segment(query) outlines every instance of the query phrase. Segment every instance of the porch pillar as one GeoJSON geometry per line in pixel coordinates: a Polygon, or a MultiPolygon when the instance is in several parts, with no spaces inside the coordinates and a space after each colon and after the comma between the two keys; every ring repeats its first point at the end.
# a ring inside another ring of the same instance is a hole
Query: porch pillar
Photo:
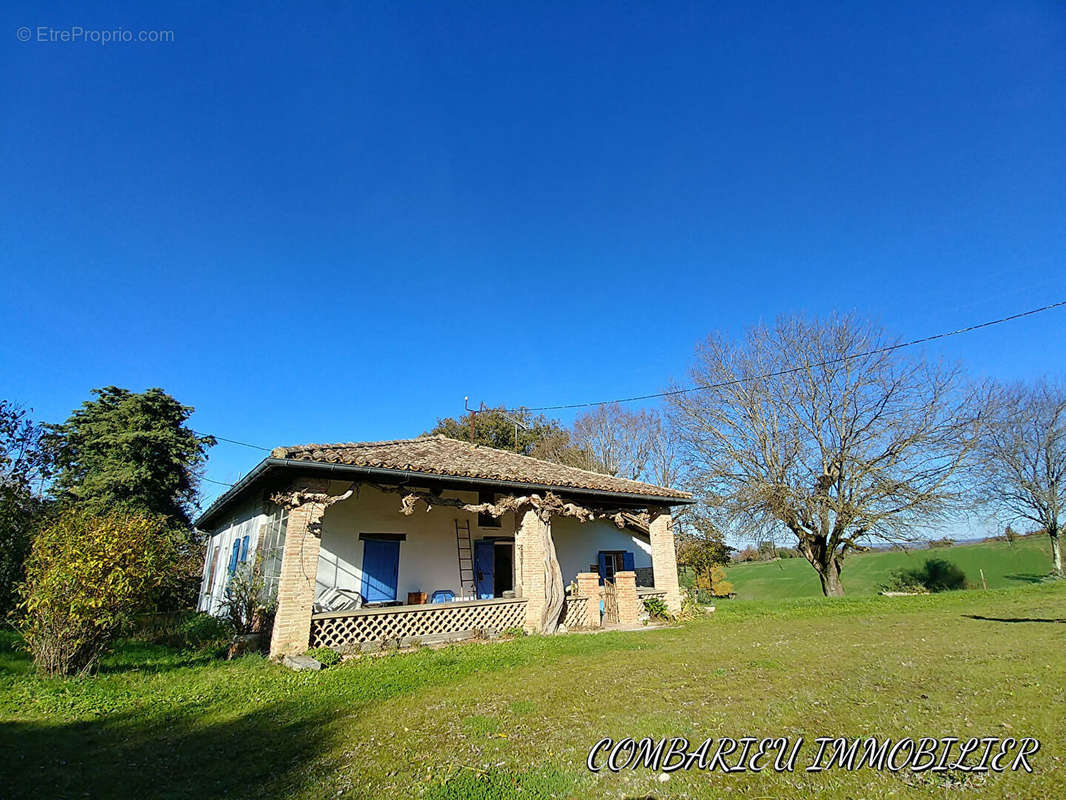
{"type": "Polygon", "coordinates": [[[557,629],[565,598],[561,575],[552,538],[550,521],[543,520],[536,510],[530,509],[521,513],[519,527],[516,533],[516,550],[520,551],[521,573],[521,596],[527,600],[525,612],[525,631],[532,633],[554,633],[557,629]]]}
{"type": "Polygon", "coordinates": [[[544,544],[550,532],[545,530],[548,526],[533,509],[520,512],[519,526],[516,537],[516,544],[521,547],[521,587],[522,597],[526,600],[524,629],[530,633],[539,633],[542,628],[546,597],[546,577],[543,565],[545,556],[544,544]]]}
{"type": "Polygon", "coordinates": [[[650,513],[650,538],[652,562],[655,588],[666,593],[664,601],[668,610],[674,615],[681,612],[681,600],[677,570],[676,554],[672,524],[672,518],[668,508],[651,508],[650,513]]]}
{"type": "Polygon", "coordinates": [[[312,609],[314,600],[321,542],[321,524],[327,505],[320,502],[310,502],[296,507],[289,512],[278,587],[278,604],[271,638],[270,657],[275,658],[304,652],[309,647],[312,609]]]}
{"type": "Polygon", "coordinates": [[[599,584],[599,575],[595,573],[577,573],[577,596],[587,597],[587,625],[591,628],[597,628],[601,627],[600,605],[601,601],[601,588],[599,584]]]}
{"type": "Polygon", "coordinates": [[[618,614],[618,623],[622,626],[633,626],[638,624],[642,603],[638,596],[636,589],[636,574],[632,571],[622,571],[616,573],[614,577],[618,614]]]}

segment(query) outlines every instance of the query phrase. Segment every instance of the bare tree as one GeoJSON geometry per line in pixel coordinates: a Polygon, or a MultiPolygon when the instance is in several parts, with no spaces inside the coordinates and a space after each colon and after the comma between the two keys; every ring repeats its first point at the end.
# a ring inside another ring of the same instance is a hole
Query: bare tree
{"type": "Polygon", "coordinates": [[[983,498],[1001,513],[1035,523],[1047,532],[1051,542],[1053,569],[1056,575],[1063,576],[1062,558],[1059,539],[1061,514],[1066,507],[1066,388],[1061,384],[1042,380],[1030,385],[1018,385],[997,388],[993,414],[984,430],[980,451],[980,490],[983,498]]]}
{"type": "Polygon", "coordinates": [[[690,376],[704,390],[674,395],[670,400],[691,463],[692,477],[706,504],[707,512],[738,534],[770,536],[783,528],[796,537],[798,548],[818,573],[825,596],[843,596],[840,574],[845,555],[872,540],[899,541],[917,538],[919,529],[944,520],[964,499],[962,472],[976,445],[979,416],[975,393],[963,391],[960,371],[912,358],[892,346],[879,326],[855,316],[833,316],[824,321],[793,317],[751,329],[742,343],[713,336],[700,346],[690,376]]]}
{"type": "Polygon", "coordinates": [[[599,405],[592,411],[578,417],[574,422],[572,439],[588,456],[591,462],[588,467],[611,475],[631,479],[638,479],[643,476],[652,457],[656,429],[659,425],[658,415],[646,410],[630,411],[616,403],[599,405]]]}

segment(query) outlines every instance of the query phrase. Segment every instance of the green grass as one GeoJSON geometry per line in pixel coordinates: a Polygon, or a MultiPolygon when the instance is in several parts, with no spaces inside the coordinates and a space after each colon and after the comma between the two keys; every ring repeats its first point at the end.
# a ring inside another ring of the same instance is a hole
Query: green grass
{"type": "MultiPolygon", "coordinates": [[[[841,579],[848,596],[874,595],[878,593],[893,571],[902,568],[918,568],[929,558],[942,558],[952,562],[964,571],[970,584],[976,587],[981,586],[980,569],[984,570],[985,578],[990,589],[1025,585],[1038,582],[1049,574],[1051,566],[1050,545],[1046,535],[1021,538],[1012,545],[1002,542],[986,542],[929,550],[871,552],[849,555],[845,561],[841,579]]],[[[795,558],[766,562],[750,562],[727,567],[727,578],[733,584],[739,600],[756,600],[763,601],[821,596],[820,582],[816,573],[804,558],[795,558]]]]}
{"type": "Polygon", "coordinates": [[[0,792],[2,798],[360,797],[824,797],[829,798],[1062,797],[1066,748],[1066,581],[983,592],[956,592],[933,596],[722,604],[713,616],[674,629],[522,639],[358,660],[317,673],[293,673],[256,656],[225,662],[145,644],[125,644],[90,678],[54,680],[36,678],[11,633],[0,637],[0,792]],[[1044,746],[1034,759],[1035,774],[920,776],[874,772],[728,774],[674,773],[666,784],[644,771],[592,776],[583,768],[587,751],[600,737],[646,736],[758,736],[1036,736],[1044,746]]]}

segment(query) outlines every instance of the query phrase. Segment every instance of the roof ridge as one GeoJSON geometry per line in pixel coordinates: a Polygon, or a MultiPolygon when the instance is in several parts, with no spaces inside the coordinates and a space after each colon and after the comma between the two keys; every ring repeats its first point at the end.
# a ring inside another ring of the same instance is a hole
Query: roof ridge
{"type": "Polygon", "coordinates": [[[455,439],[438,433],[437,438],[452,442],[490,450],[525,459],[540,464],[549,464],[600,478],[608,478],[637,485],[658,488],[673,488],[671,487],[660,487],[656,485],[636,480],[593,471],[571,465],[553,462],[527,455],[486,445],[455,439]]]}
{"type": "Polygon", "coordinates": [[[433,438],[433,436],[420,436],[416,437],[373,441],[321,443],[310,443],[275,447],[273,450],[283,450],[287,451],[298,450],[321,449],[360,448],[406,443],[433,438]]]}

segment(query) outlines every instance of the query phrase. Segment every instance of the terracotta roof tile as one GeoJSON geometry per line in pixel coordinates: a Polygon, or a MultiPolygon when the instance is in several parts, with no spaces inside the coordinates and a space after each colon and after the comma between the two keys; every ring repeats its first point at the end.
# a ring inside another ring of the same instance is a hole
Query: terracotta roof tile
{"type": "Polygon", "coordinates": [[[631,480],[623,479],[441,436],[427,436],[419,438],[387,441],[316,444],[276,448],[271,455],[275,458],[411,471],[431,475],[487,479],[552,487],[589,490],[682,500],[691,499],[690,493],[631,480]]]}

